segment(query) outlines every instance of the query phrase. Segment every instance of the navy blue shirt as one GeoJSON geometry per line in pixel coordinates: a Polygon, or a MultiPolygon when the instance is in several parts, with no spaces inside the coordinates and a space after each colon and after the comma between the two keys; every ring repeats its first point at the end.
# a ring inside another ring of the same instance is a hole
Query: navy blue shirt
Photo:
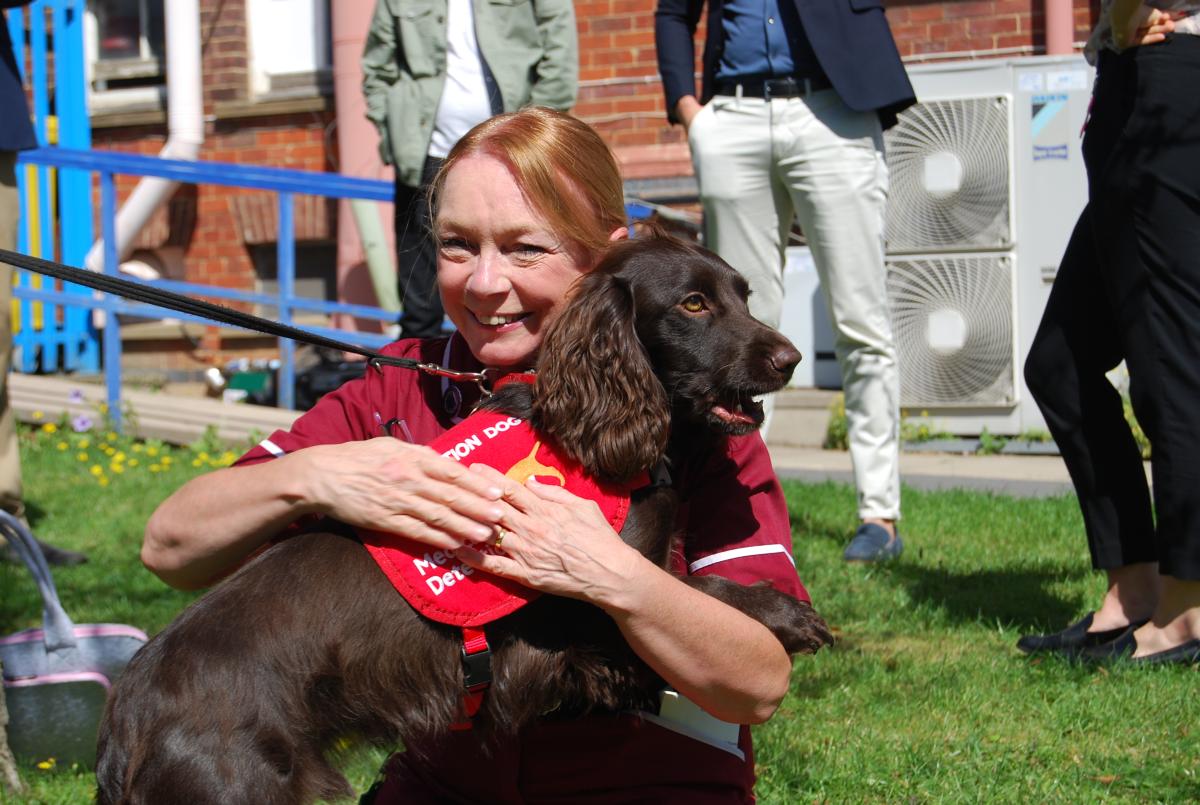
{"type": "Polygon", "coordinates": [[[797,13],[793,0],[784,0],[782,6],[775,0],[728,0],[721,9],[725,45],[716,72],[717,78],[726,80],[750,77],[818,77],[823,74],[797,13]]]}
{"type": "MultiPolygon", "coordinates": [[[[29,110],[21,81],[4,11],[0,10],[0,151],[14,151],[36,148],[38,144],[30,121],[29,110]]],[[[25,4],[30,0],[0,0],[0,9],[15,7],[25,4]]]]}

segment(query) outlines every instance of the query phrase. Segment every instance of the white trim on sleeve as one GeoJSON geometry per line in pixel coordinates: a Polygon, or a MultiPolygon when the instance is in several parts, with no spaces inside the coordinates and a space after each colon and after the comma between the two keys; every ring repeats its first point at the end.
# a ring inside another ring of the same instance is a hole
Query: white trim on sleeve
{"type": "Polygon", "coordinates": [[[774,544],[749,546],[716,553],[690,563],[688,570],[692,573],[709,566],[722,562],[744,557],[779,553],[783,554],[795,567],[795,559],[783,545],[774,544]]]}
{"type": "Polygon", "coordinates": [[[258,445],[275,457],[282,457],[286,455],[286,452],[269,439],[263,439],[258,445]]]}

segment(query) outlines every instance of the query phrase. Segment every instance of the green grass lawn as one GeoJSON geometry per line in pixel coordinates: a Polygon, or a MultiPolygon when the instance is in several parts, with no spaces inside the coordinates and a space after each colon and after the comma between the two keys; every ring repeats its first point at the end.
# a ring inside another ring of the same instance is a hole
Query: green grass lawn
{"type": "MultiPolygon", "coordinates": [[[[1088,567],[1080,518],[1073,499],[1019,500],[967,492],[922,493],[906,489],[905,556],[887,567],[847,566],[839,556],[854,525],[854,492],[844,485],[786,484],[799,567],[816,605],[835,629],[839,641],[834,650],[797,660],[791,692],[772,721],[756,730],[762,803],[853,802],[1178,802],[1200,800],[1200,732],[1196,669],[1175,668],[1146,671],[1081,669],[1056,661],[1029,661],[1013,648],[1020,633],[1063,626],[1099,599],[1102,581],[1088,567]]],[[[216,452],[148,446],[44,431],[22,434],[26,494],[35,531],[43,540],[89,553],[88,565],[57,570],[56,579],[66,608],[77,622],[128,622],[153,634],[193,598],[163,586],[140,567],[137,555],[144,520],[159,501],[194,473],[229,460],[216,452]]],[[[93,781],[84,769],[38,767],[30,758],[21,767],[32,793],[21,802],[78,803],[90,800],[93,781]]],[[[41,603],[23,569],[0,564],[0,633],[38,623],[41,603]]],[[[348,775],[357,787],[367,786],[383,753],[361,749],[347,753],[348,775]]]]}

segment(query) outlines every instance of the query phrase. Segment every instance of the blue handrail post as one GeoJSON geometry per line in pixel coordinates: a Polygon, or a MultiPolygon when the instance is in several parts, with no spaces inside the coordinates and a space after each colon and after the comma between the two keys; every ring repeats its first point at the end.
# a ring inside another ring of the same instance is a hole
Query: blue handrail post
{"type": "MultiPolygon", "coordinates": [[[[45,20],[45,3],[35,3],[30,10],[31,90],[35,133],[39,144],[49,144],[50,138],[49,112],[50,104],[47,64],[48,48],[45,20]]],[[[52,184],[50,180],[50,166],[39,166],[37,170],[38,204],[37,216],[40,223],[40,241],[36,246],[40,255],[53,258],[55,251],[52,198],[52,184]]],[[[60,348],[65,346],[58,331],[45,320],[55,312],[43,307],[43,324],[39,336],[41,364],[42,371],[57,371],[60,348]]]]}
{"type": "MultiPolygon", "coordinates": [[[[91,132],[87,101],[84,36],[85,0],[55,0],[53,21],[55,42],[54,63],[56,97],[55,102],[58,119],[58,145],[68,148],[85,149],[91,148],[91,132]]],[[[69,265],[82,266],[93,241],[93,212],[91,172],[76,168],[63,168],[58,171],[58,207],[61,237],[61,259],[69,265]]],[[[90,310],[85,307],[72,305],[63,308],[64,363],[67,370],[94,370],[99,366],[98,344],[90,310]]],[[[80,286],[65,283],[63,292],[90,295],[90,291],[80,286]]]]}
{"type": "MultiPolygon", "coordinates": [[[[100,303],[105,312],[105,323],[103,335],[103,347],[104,369],[107,393],[108,413],[112,426],[119,434],[122,430],[121,391],[121,342],[118,317],[113,297],[105,293],[100,303]]],[[[100,171],[103,237],[104,241],[104,274],[117,277],[119,270],[115,219],[116,213],[116,192],[113,172],[100,171]]]]}
{"type": "MultiPolygon", "coordinates": [[[[291,192],[280,191],[278,197],[277,273],[280,300],[278,313],[280,324],[292,325],[292,311],[291,302],[295,293],[294,197],[291,192]]],[[[295,345],[291,339],[279,338],[281,364],[278,374],[277,400],[280,407],[290,409],[294,408],[295,371],[294,364],[295,345]]]]}
{"type": "MultiPolygon", "coordinates": [[[[14,357],[13,366],[23,372],[32,372],[36,367],[39,344],[32,326],[33,301],[17,293],[19,305],[20,330],[13,335],[14,357]]],[[[26,167],[20,165],[16,171],[20,207],[17,237],[17,250],[23,253],[31,253],[32,244],[31,227],[33,217],[29,207],[30,201],[26,167]]],[[[26,60],[25,56],[26,28],[24,9],[18,7],[4,12],[14,50],[14,56],[23,86],[26,79],[26,60]]],[[[32,288],[33,278],[26,272],[16,272],[17,288],[32,288]]]]}

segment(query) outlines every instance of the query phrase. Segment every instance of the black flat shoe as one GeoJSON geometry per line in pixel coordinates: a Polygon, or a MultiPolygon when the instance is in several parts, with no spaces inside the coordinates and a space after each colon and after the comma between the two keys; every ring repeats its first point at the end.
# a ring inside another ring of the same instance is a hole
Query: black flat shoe
{"type": "MultiPolygon", "coordinates": [[[[1084,650],[1102,646],[1118,638],[1131,627],[1125,626],[1114,629],[1095,632],[1088,631],[1093,621],[1094,612],[1090,612],[1079,621],[1059,632],[1041,635],[1024,635],[1017,641],[1017,649],[1029,654],[1040,653],[1057,653],[1067,656],[1073,656],[1084,650]]],[[[1141,627],[1145,621],[1133,624],[1133,628],[1141,627]]]]}
{"type": "Polygon", "coordinates": [[[1097,664],[1125,663],[1143,666],[1176,664],[1177,665],[1192,665],[1200,662],[1200,639],[1194,639],[1175,647],[1151,654],[1138,657],[1133,656],[1137,649],[1137,643],[1134,633],[1138,627],[1131,626],[1115,639],[1106,644],[1089,648],[1078,653],[1077,658],[1082,661],[1097,664]]]}
{"type": "MultiPolygon", "coordinates": [[[[85,554],[60,548],[40,540],[36,540],[48,564],[52,566],[72,566],[88,562],[85,554]]],[[[21,565],[22,561],[9,545],[5,544],[0,548],[0,560],[14,564],[21,565]]]]}

